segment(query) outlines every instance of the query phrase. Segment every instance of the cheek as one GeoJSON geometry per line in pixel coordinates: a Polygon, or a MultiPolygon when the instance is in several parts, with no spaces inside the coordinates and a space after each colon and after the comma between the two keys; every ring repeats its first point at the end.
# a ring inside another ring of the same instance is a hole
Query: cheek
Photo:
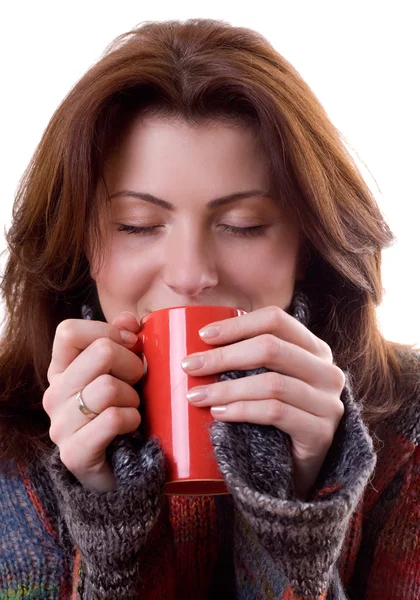
{"type": "Polygon", "coordinates": [[[223,261],[218,263],[223,265],[223,279],[231,289],[235,289],[249,298],[254,309],[271,304],[275,304],[284,308],[289,302],[294,290],[298,246],[296,242],[279,243],[278,239],[270,243],[262,243],[248,244],[246,251],[241,251],[239,247],[224,255],[223,261]]]}
{"type": "Polygon", "coordinates": [[[228,252],[224,252],[223,256],[219,256],[219,263],[227,271],[237,274],[237,277],[246,280],[251,286],[254,281],[259,281],[264,280],[268,277],[273,281],[278,281],[290,279],[294,275],[298,254],[298,246],[296,242],[286,241],[282,243],[273,238],[272,243],[266,243],[266,240],[261,243],[257,242],[241,247],[232,246],[228,252]]]}
{"type": "Polygon", "coordinates": [[[100,270],[95,273],[93,265],[93,276],[99,289],[111,291],[116,295],[127,295],[136,289],[143,289],[148,285],[151,275],[154,271],[154,265],[149,256],[144,253],[123,248],[116,243],[113,243],[109,252],[101,265],[100,270]]]}

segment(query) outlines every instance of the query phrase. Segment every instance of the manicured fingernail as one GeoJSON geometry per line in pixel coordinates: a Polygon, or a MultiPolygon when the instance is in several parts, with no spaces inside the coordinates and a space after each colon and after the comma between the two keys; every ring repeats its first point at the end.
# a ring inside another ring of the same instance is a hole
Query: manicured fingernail
{"type": "Polygon", "coordinates": [[[211,412],[217,414],[225,413],[227,409],[227,407],[225,406],[213,406],[215,407],[211,407],[211,412]]]}
{"type": "Polygon", "coordinates": [[[198,355],[196,356],[192,356],[183,360],[182,365],[183,369],[191,370],[195,370],[200,368],[204,366],[205,360],[203,355],[198,355]]]}
{"type": "Polygon", "coordinates": [[[198,402],[206,399],[208,395],[208,388],[205,386],[201,386],[192,389],[187,392],[186,396],[188,400],[194,403],[194,402],[198,402]]]}
{"type": "Polygon", "coordinates": [[[120,335],[121,339],[125,345],[130,346],[134,345],[138,340],[138,339],[137,335],[131,332],[124,330],[120,330],[120,335]]]}
{"type": "Polygon", "coordinates": [[[212,338],[217,337],[221,332],[221,326],[217,325],[212,325],[203,328],[199,330],[199,334],[201,338],[209,339],[212,338]]]}

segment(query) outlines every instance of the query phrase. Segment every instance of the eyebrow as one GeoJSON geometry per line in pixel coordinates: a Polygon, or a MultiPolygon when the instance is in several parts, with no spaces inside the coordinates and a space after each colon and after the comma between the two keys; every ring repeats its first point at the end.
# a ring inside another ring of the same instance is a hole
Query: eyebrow
{"type": "MultiPolygon", "coordinates": [[[[257,190],[250,190],[242,192],[238,192],[211,200],[205,204],[208,209],[214,209],[231,203],[243,199],[251,197],[269,197],[269,192],[256,189],[257,190]]],[[[123,196],[131,197],[145,201],[170,211],[174,211],[176,206],[151,194],[129,190],[122,190],[109,195],[110,200],[116,197],[123,196]]]]}

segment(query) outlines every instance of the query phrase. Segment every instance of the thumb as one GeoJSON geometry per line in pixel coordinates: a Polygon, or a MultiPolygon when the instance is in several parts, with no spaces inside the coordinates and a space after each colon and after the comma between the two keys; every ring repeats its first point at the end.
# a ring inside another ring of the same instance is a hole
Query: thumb
{"type": "MultiPolygon", "coordinates": [[[[112,322],[112,325],[116,326],[119,329],[124,329],[136,334],[142,329],[137,319],[133,313],[127,311],[123,311],[123,312],[116,316],[112,322]]],[[[136,354],[142,353],[142,343],[140,339],[131,347],[129,349],[136,354]]]]}
{"type": "Polygon", "coordinates": [[[132,313],[128,311],[124,311],[117,315],[112,322],[112,325],[116,326],[119,329],[124,329],[133,333],[138,333],[141,328],[139,323],[137,320],[136,316],[132,313]]]}

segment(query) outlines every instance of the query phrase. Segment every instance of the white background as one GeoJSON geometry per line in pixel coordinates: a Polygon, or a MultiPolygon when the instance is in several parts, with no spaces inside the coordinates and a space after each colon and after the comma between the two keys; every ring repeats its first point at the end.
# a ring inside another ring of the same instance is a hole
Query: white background
{"type": "MultiPolygon", "coordinates": [[[[379,323],[386,337],[396,341],[420,344],[419,291],[420,137],[420,67],[419,0],[379,1],[374,0],[330,1],[264,1],[252,2],[212,1],[208,5],[184,0],[154,2],[75,0],[67,2],[29,1],[3,2],[0,11],[1,91],[0,96],[1,154],[0,251],[5,248],[3,230],[9,226],[16,187],[52,114],[73,85],[98,58],[112,39],[143,21],[208,17],[258,30],[293,64],[317,95],[333,122],[346,138],[363,174],[397,238],[397,243],[383,254],[383,283],[386,294],[378,313],[379,323]]],[[[0,318],[5,313],[0,305],[0,318]]]]}

